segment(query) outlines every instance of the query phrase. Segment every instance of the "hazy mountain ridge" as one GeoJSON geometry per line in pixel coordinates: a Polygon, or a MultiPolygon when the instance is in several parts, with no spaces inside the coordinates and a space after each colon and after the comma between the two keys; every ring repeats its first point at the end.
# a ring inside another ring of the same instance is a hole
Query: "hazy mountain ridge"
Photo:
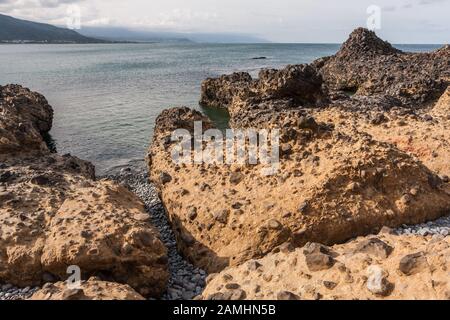
{"type": "Polygon", "coordinates": [[[105,41],[84,36],[73,30],[58,27],[48,24],[40,23],[24,20],[17,19],[6,15],[0,14],[0,42],[28,42],[51,43],[101,43],[105,41]]]}
{"type": "Polygon", "coordinates": [[[164,31],[142,30],[123,27],[83,27],[79,32],[86,36],[93,37],[110,41],[122,41],[145,42],[164,42],[168,41],[175,42],[187,42],[210,43],[267,43],[267,40],[252,35],[232,33],[200,33],[196,32],[190,33],[164,31]]]}
{"type": "Polygon", "coordinates": [[[82,27],[82,29],[74,31],[63,27],[54,26],[49,24],[41,23],[18,19],[6,15],[0,14],[0,42],[7,43],[31,43],[35,42],[42,43],[94,43],[117,42],[187,42],[210,43],[267,43],[267,40],[252,35],[233,33],[190,33],[163,31],[143,30],[115,26],[93,27],[82,27]]]}

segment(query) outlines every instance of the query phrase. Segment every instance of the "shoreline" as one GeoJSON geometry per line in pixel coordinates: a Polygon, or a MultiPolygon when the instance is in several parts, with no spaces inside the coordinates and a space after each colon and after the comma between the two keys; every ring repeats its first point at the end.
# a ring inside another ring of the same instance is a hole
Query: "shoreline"
{"type": "Polygon", "coordinates": [[[263,69],[256,80],[244,72],[207,79],[202,83],[201,105],[220,106],[228,110],[231,128],[263,130],[277,129],[279,134],[276,146],[278,171],[274,174],[260,174],[266,163],[207,163],[178,164],[172,159],[177,143],[170,138],[176,129],[196,133],[195,123],[202,121],[201,133],[216,126],[204,113],[185,107],[166,109],[156,118],[153,138],[144,162],[136,159],[132,167],[115,167],[105,176],[96,177],[93,164],[68,154],[52,153],[45,139],[53,124],[53,109],[42,95],[18,85],[0,86],[0,169],[0,215],[8,222],[0,226],[0,279],[26,288],[20,289],[7,285],[0,285],[0,299],[21,299],[33,294],[32,299],[59,300],[110,299],[155,300],[350,299],[445,299],[450,297],[447,256],[450,251],[450,209],[448,111],[450,107],[450,89],[447,77],[449,46],[429,53],[408,54],[394,48],[370,31],[358,28],[336,55],[319,59],[310,64],[290,65],[281,70],[263,69]],[[67,266],[76,266],[81,287],[74,289],[67,287],[67,266]]]}

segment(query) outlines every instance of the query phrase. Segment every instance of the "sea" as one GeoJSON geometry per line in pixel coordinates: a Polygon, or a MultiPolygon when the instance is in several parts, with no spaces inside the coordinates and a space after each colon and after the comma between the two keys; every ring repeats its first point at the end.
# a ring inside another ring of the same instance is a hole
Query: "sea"
{"type": "MultiPolygon", "coordinates": [[[[92,162],[96,167],[97,174],[101,175],[141,162],[151,141],[155,119],[163,109],[178,106],[187,106],[204,112],[220,127],[227,126],[228,116],[225,111],[218,109],[203,109],[199,104],[201,82],[206,78],[244,70],[256,78],[261,68],[280,68],[290,64],[308,63],[318,58],[335,54],[339,50],[340,44],[208,44],[186,43],[149,43],[145,44],[69,44],[61,45],[37,44],[0,45],[0,86],[11,83],[20,84],[44,95],[55,111],[54,124],[50,133],[59,154],[69,153],[92,162]],[[261,57],[266,59],[253,59],[261,57]]],[[[396,45],[402,50],[414,52],[431,51],[442,45],[396,45]]]]}

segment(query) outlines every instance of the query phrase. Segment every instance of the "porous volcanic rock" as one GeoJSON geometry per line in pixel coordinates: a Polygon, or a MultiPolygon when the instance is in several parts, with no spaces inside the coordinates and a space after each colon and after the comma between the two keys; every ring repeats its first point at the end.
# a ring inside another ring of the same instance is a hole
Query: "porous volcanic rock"
{"type": "Polygon", "coordinates": [[[47,148],[42,138],[42,134],[47,133],[51,129],[53,117],[53,111],[45,98],[41,95],[31,91],[18,85],[0,86],[0,155],[13,152],[20,153],[39,150],[46,152],[47,148]]]}
{"type": "MultiPolygon", "coordinates": [[[[421,108],[439,98],[450,83],[450,46],[445,46],[438,50],[427,53],[406,53],[394,48],[388,43],[377,37],[374,32],[359,27],[349,37],[337,54],[328,59],[325,63],[321,63],[320,73],[326,86],[334,96],[339,96],[339,93],[347,92],[356,96],[369,96],[392,100],[390,107],[421,108]]],[[[374,107],[361,100],[359,104],[361,108],[366,110],[374,107]]]]}
{"type": "Polygon", "coordinates": [[[388,144],[375,141],[367,134],[355,132],[351,135],[344,134],[323,123],[317,123],[314,119],[287,114],[284,120],[290,124],[282,132],[282,155],[278,172],[270,176],[262,174],[263,164],[254,165],[202,164],[176,164],[172,159],[173,152],[179,146],[170,139],[173,129],[185,129],[192,133],[193,121],[203,120],[205,129],[211,128],[211,123],[198,112],[184,108],[175,108],[163,112],[157,119],[154,138],[149,153],[149,169],[151,179],[158,188],[178,238],[178,247],[194,264],[212,272],[219,271],[229,265],[237,265],[251,259],[262,257],[289,240],[297,247],[310,241],[333,244],[376,231],[385,225],[395,227],[405,224],[414,224],[437,218],[449,212],[450,206],[450,193],[444,189],[442,180],[418,161],[388,144]],[[419,192],[410,193],[414,189],[419,192]]]}
{"type": "Polygon", "coordinates": [[[202,84],[201,100],[200,104],[207,106],[230,108],[233,104],[233,98],[240,98],[245,99],[254,97],[263,100],[269,100],[288,99],[297,106],[321,106],[328,102],[328,98],[322,89],[323,82],[321,76],[314,67],[306,64],[299,65],[289,65],[284,68],[279,70],[273,69],[265,69],[261,70],[257,79],[253,80],[249,74],[245,73],[235,73],[229,76],[225,75],[215,79],[207,79],[202,84]]]}
{"type": "Polygon", "coordinates": [[[402,109],[393,109],[385,111],[374,110],[356,114],[338,106],[325,109],[316,109],[311,112],[318,120],[333,123],[337,129],[350,135],[355,130],[368,133],[376,140],[389,143],[419,159],[429,168],[445,180],[450,176],[450,129],[450,89],[449,87],[435,105],[412,112],[406,112],[402,109]]]}
{"type": "Polygon", "coordinates": [[[159,233],[151,224],[143,204],[138,198],[124,187],[111,181],[95,181],[94,165],[69,155],[62,156],[50,152],[41,135],[51,128],[51,109],[43,97],[18,86],[1,87],[2,97],[0,108],[2,110],[0,140],[0,222],[0,281],[23,287],[40,285],[44,283],[67,279],[67,266],[74,265],[80,267],[83,279],[96,274],[103,279],[128,284],[145,296],[157,297],[165,291],[168,276],[167,265],[167,250],[159,239],[159,233]],[[22,131],[22,125],[26,125],[26,130],[22,131]]]}
{"type": "Polygon", "coordinates": [[[201,86],[201,97],[200,104],[204,106],[215,107],[227,107],[231,104],[233,97],[238,95],[247,90],[251,86],[253,81],[251,75],[245,72],[241,72],[239,73],[234,73],[230,75],[224,75],[218,78],[209,78],[204,81],[201,86]]]}
{"type": "Polygon", "coordinates": [[[330,57],[321,58],[308,65],[292,65],[280,70],[261,70],[258,79],[252,79],[247,73],[239,73],[214,79],[208,79],[203,82],[201,103],[206,106],[232,107],[233,99],[237,98],[244,99],[256,97],[263,100],[272,99],[289,99],[299,107],[318,107],[330,104],[354,111],[385,110],[397,107],[410,110],[423,108],[432,104],[439,98],[450,84],[450,46],[446,45],[440,49],[426,53],[409,53],[400,51],[376,36],[375,32],[362,28],[357,28],[336,54],[330,57]]]}
{"type": "Polygon", "coordinates": [[[226,269],[218,274],[210,275],[208,284],[201,298],[227,300],[232,299],[234,290],[240,289],[241,297],[250,300],[319,300],[376,300],[380,299],[399,300],[450,300],[450,238],[438,237],[400,236],[381,234],[357,239],[345,244],[334,246],[330,248],[315,244],[309,244],[304,248],[298,248],[292,251],[281,251],[268,255],[262,259],[226,269]],[[326,268],[311,269],[308,263],[311,245],[322,248],[322,255],[334,261],[333,265],[326,268]],[[382,244],[393,249],[386,254],[378,254],[376,246],[382,244]],[[372,243],[372,250],[367,249],[372,243]],[[258,269],[253,268],[257,263],[258,269]]]}
{"type": "Polygon", "coordinates": [[[33,295],[29,300],[56,300],[60,301],[63,300],[128,300],[145,300],[144,298],[129,286],[121,284],[101,281],[94,278],[92,278],[87,281],[83,281],[79,289],[70,289],[66,282],[59,282],[54,284],[48,283],[40,290],[33,294],[33,295]]]}

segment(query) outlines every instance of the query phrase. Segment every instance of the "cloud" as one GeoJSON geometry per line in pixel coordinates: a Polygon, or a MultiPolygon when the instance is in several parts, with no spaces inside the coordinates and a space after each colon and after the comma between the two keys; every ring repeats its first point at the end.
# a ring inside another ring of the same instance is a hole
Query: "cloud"
{"type": "Polygon", "coordinates": [[[176,30],[187,29],[191,28],[194,24],[197,28],[200,27],[207,26],[217,21],[220,15],[214,12],[198,11],[187,9],[176,8],[169,11],[160,12],[156,17],[150,18],[137,19],[133,24],[135,26],[139,26],[152,28],[168,28],[176,30]]]}
{"type": "Polygon", "coordinates": [[[420,0],[419,3],[419,5],[432,5],[438,3],[440,3],[448,1],[449,0],[420,0]]]}
{"type": "Polygon", "coordinates": [[[397,7],[395,6],[386,6],[382,8],[383,11],[388,12],[393,12],[397,10],[397,7]]]}

